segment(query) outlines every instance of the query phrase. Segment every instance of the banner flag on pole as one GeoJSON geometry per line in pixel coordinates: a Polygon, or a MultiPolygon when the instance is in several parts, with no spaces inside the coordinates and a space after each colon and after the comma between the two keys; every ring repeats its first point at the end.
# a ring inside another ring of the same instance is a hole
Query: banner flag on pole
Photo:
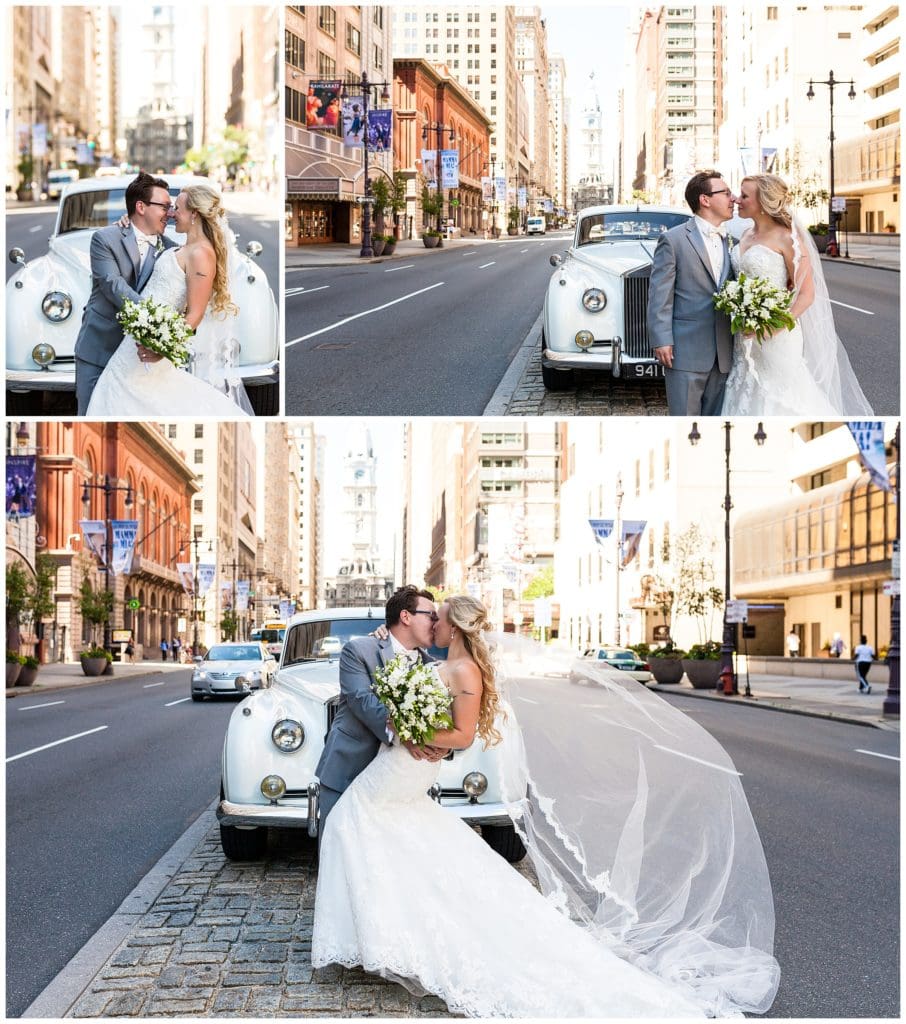
{"type": "Polygon", "coordinates": [[[442,171],[441,184],[442,188],[459,188],[459,150],[441,150],[441,165],[442,171]]]}
{"type": "Polygon", "coordinates": [[[106,522],[97,520],[80,520],[79,524],[85,545],[102,563],[106,564],[106,522]]]}
{"type": "Polygon", "coordinates": [[[623,555],[621,565],[625,568],[637,555],[643,533],[648,521],[639,521],[625,520],[622,524],[623,555]]]}
{"type": "Polygon", "coordinates": [[[603,542],[612,534],[614,527],[614,520],[593,519],[589,519],[588,522],[592,529],[597,543],[603,545],[603,542]]]}
{"type": "Polygon", "coordinates": [[[379,153],[390,152],[392,148],[392,126],[393,112],[389,109],[379,109],[369,111],[367,129],[367,144],[369,152],[379,153]]]}
{"type": "Polygon", "coordinates": [[[295,608],[295,605],[293,601],[288,599],[284,599],[280,601],[280,617],[282,621],[287,622],[294,612],[295,608]]]}
{"type": "Polygon", "coordinates": [[[113,545],[111,564],[111,570],[115,576],[120,573],[128,574],[131,570],[135,542],[138,526],[138,520],[112,520],[111,525],[113,545]]]}
{"type": "Polygon", "coordinates": [[[236,612],[246,612],[248,609],[248,601],[250,589],[250,582],[241,580],[236,583],[236,612]]]}
{"type": "Polygon", "coordinates": [[[34,516],[36,505],[36,455],[14,456],[9,454],[6,458],[6,515],[8,519],[19,519],[34,516]]]}
{"type": "Polygon", "coordinates": [[[220,586],[221,606],[224,611],[231,611],[233,606],[232,593],[232,581],[226,580],[222,580],[220,586]]]}
{"type": "Polygon", "coordinates": [[[216,572],[216,565],[212,563],[199,563],[198,568],[198,594],[199,598],[204,597],[214,580],[216,572]]]}
{"type": "Polygon", "coordinates": [[[191,597],[194,593],[194,567],[192,563],[177,563],[177,569],[181,583],[186,594],[191,597]]]}
{"type": "Polygon", "coordinates": [[[882,421],[848,421],[848,427],[859,450],[861,462],[870,475],[871,481],[879,488],[889,492],[892,488],[887,463],[884,440],[884,427],[882,421]]]}
{"type": "Polygon", "coordinates": [[[428,188],[436,189],[438,180],[437,167],[437,150],[421,150],[422,169],[423,177],[428,188]]]}

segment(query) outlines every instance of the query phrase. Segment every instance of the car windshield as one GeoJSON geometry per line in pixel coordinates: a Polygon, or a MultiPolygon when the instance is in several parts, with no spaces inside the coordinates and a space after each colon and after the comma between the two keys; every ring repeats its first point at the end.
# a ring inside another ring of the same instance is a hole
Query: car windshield
{"type": "Polygon", "coordinates": [[[620,211],[615,213],[591,215],[582,219],[579,224],[576,244],[580,246],[600,242],[617,242],[627,240],[657,240],[662,233],[687,221],[689,216],[677,213],[660,213],[641,211],[620,211]]]}
{"type": "Polygon", "coordinates": [[[285,632],[283,629],[262,629],[260,632],[260,640],[264,643],[279,643],[283,641],[285,632]]]}
{"type": "Polygon", "coordinates": [[[284,668],[292,664],[325,659],[332,655],[336,655],[345,643],[354,638],[366,636],[385,621],[381,618],[327,619],[297,624],[289,629],[284,646],[281,667],[284,668]]]}
{"type": "Polygon", "coordinates": [[[630,651],[598,651],[598,659],[613,660],[624,660],[635,661],[635,655],[630,651]]]}
{"type": "MultiPolygon", "coordinates": [[[[61,211],[58,235],[80,230],[91,230],[112,225],[126,212],[124,188],[118,187],[107,189],[95,189],[76,192],[67,196],[61,211]]],[[[169,190],[173,201],[178,196],[180,189],[174,186],[169,190]]]]}
{"type": "Polygon", "coordinates": [[[224,645],[211,648],[208,652],[206,660],[211,661],[256,661],[261,660],[261,651],[256,645],[246,645],[228,646],[224,645]]]}

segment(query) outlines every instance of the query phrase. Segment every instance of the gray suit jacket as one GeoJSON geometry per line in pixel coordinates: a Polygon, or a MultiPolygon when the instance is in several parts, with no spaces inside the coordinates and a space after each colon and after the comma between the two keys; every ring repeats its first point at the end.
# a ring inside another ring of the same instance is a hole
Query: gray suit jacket
{"type": "MultiPolygon", "coordinates": [[[[77,360],[97,366],[105,366],[123,338],[123,330],[115,318],[125,300],[139,301],[141,291],[150,277],[159,254],[155,248],[140,266],[138,247],[133,230],[113,225],[96,231],[91,239],[90,256],[93,283],[91,294],[83,312],[83,319],[74,350],[77,360]]],[[[172,239],[162,236],[164,249],[177,245],[172,239]]]]}
{"type": "MultiPolygon", "coordinates": [[[[340,681],[341,691],[338,708],[327,737],[316,771],[320,784],[341,793],[376,756],[381,742],[387,742],[388,711],[371,689],[375,668],[382,666],[394,656],[391,639],[380,641],[372,637],[361,637],[348,641],[340,654],[340,681]]],[[[420,651],[423,661],[434,661],[426,652],[420,651]]]]}
{"type": "Polygon", "coordinates": [[[719,281],[715,282],[706,248],[694,219],[669,230],[660,237],[655,252],[651,273],[647,315],[650,348],[673,346],[673,367],[679,371],[710,372],[716,359],[721,373],[729,373],[732,356],[732,339],[729,317],[715,310],[713,303],[714,294],[732,274],[728,245],[724,241],[724,263],[719,281]]]}

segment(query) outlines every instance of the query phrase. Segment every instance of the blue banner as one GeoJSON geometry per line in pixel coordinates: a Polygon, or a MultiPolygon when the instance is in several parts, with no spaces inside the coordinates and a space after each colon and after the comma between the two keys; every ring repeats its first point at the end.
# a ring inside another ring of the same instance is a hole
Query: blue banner
{"type": "Polygon", "coordinates": [[[459,188],[459,150],[441,150],[441,163],[442,173],[441,184],[443,188],[459,188]]]}
{"type": "Polygon", "coordinates": [[[625,520],[622,524],[622,533],[621,540],[623,547],[623,555],[621,564],[624,568],[635,558],[638,552],[642,536],[648,521],[639,521],[625,520]]]}
{"type": "Polygon", "coordinates": [[[112,556],[110,568],[114,575],[121,573],[128,574],[131,568],[135,542],[138,526],[138,520],[111,520],[112,542],[112,556]]]}
{"type": "Polygon", "coordinates": [[[392,120],[393,112],[389,109],[380,109],[369,112],[367,120],[367,136],[369,152],[379,153],[392,151],[392,120]]]}
{"type": "Polygon", "coordinates": [[[36,503],[36,455],[26,455],[24,456],[7,456],[6,463],[6,515],[8,519],[19,519],[34,516],[36,503]]]}
{"type": "Polygon", "coordinates": [[[343,101],[343,140],[346,145],[353,148],[362,148],[365,132],[364,105],[362,95],[345,97],[343,101]]]}
{"type": "Polygon", "coordinates": [[[589,519],[588,521],[593,531],[597,543],[602,544],[612,534],[614,526],[614,520],[589,519]]]}

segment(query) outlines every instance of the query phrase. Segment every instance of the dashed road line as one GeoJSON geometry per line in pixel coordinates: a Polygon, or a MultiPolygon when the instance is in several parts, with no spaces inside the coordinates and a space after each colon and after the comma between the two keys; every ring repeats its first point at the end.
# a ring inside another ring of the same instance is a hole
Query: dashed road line
{"type": "Polygon", "coordinates": [[[190,700],[192,697],[185,697],[165,704],[164,707],[170,707],[190,700]]]}
{"type": "Polygon", "coordinates": [[[867,755],[896,761],[900,761],[900,757],[857,748],[855,752],[862,753],[867,755]]]}
{"type": "Polygon", "coordinates": [[[161,681],[163,682],[158,682],[150,684],[144,684],[142,688],[151,688],[165,685],[165,681],[161,681]]]}
{"type": "Polygon", "coordinates": [[[742,777],[742,773],[704,760],[682,752],[670,748],[655,744],[655,748],[698,763],[725,773],[742,777]]]}
{"type": "Polygon", "coordinates": [[[28,750],[16,755],[6,758],[6,764],[14,761],[51,748],[107,729],[109,727],[105,725],[77,734],[28,750]]]}
{"type": "Polygon", "coordinates": [[[831,299],[830,302],[833,304],[868,315],[875,315],[875,313],[871,311],[835,300],[831,299]]]}
{"type": "Polygon", "coordinates": [[[332,286],[326,285],[313,288],[302,287],[287,289],[285,291],[285,297],[289,297],[305,293],[306,294],[330,288],[332,286]]]}
{"type": "Polygon", "coordinates": [[[411,264],[409,265],[404,265],[391,268],[384,270],[385,273],[390,273],[395,272],[399,270],[412,268],[416,265],[411,264]]]}
{"type": "Polygon", "coordinates": [[[16,710],[23,711],[30,710],[64,704],[66,701],[61,700],[59,701],[47,702],[40,704],[21,707],[16,710]]]}
{"type": "Polygon", "coordinates": [[[491,261],[491,262],[481,265],[480,265],[478,269],[484,269],[488,267],[492,266],[496,264],[496,261],[491,261]]]}

